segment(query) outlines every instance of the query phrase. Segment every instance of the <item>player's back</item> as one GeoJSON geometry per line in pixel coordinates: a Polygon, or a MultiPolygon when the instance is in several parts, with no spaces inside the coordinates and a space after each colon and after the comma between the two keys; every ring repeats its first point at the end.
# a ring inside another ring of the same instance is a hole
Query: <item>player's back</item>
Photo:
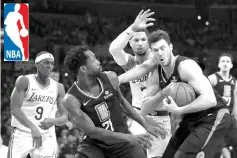
{"type": "MultiPolygon", "coordinates": [[[[25,91],[25,95],[21,109],[28,119],[43,133],[47,132],[47,130],[42,130],[39,126],[40,122],[44,120],[46,118],[50,118],[52,110],[57,98],[58,92],[58,83],[50,78],[50,83],[48,87],[43,87],[38,83],[34,74],[29,74],[31,75],[26,75],[26,76],[28,80],[28,88],[26,92],[25,91]]],[[[12,126],[24,131],[29,132],[30,132],[30,129],[21,124],[12,114],[12,120],[11,124],[12,126]]]]}
{"type": "Polygon", "coordinates": [[[222,97],[226,102],[226,106],[227,105],[229,110],[231,111],[229,112],[232,112],[234,103],[234,92],[236,81],[236,79],[232,76],[230,76],[229,80],[225,80],[221,77],[219,73],[215,73],[215,75],[217,79],[217,83],[214,87],[214,88],[222,97]]]}
{"type": "MultiPolygon", "coordinates": [[[[148,74],[139,79],[130,81],[130,85],[132,96],[132,105],[138,108],[141,108],[141,106],[143,95],[146,89],[146,82],[148,78],[148,74]]],[[[128,56],[128,60],[127,64],[122,66],[122,68],[126,71],[127,71],[134,68],[139,65],[138,61],[136,60],[135,56],[128,55],[130,56],[128,56]]]]}
{"type": "Polygon", "coordinates": [[[116,132],[128,133],[128,128],[126,123],[122,115],[122,111],[120,105],[120,101],[118,97],[118,95],[110,81],[106,73],[103,72],[97,79],[100,84],[101,88],[102,89],[100,94],[96,97],[90,96],[83,92],[77,84],[76,82],[74,83],[68,91],[68,93],[72,95],[82,104],[81,106],[81,110],[87,114],[91,119],[97,128],[98,127],[103,128],[116,132]]]}

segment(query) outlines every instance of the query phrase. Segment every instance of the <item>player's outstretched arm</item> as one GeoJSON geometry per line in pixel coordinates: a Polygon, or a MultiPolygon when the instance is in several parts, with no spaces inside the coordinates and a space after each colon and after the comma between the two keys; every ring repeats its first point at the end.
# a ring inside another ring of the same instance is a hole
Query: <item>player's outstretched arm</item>
{"type": "Polygon", "coordinates": [[[153,25],[153,23],[148,23],[146,22],[155,21],[155,19],[149,17],[154,14],[154,12],[150,12],[149,8],[147,11],[143,12],[143,10],[139,13],[135,20],[133,24],[131,25],[123,32],[113,41],[112,42],[109,48],[109,51],[111,55],[112,55],[114,59],[118,64],[118,65],[122,65],[120,66],[127,64],[129,56],[129,54],[128,54],[123,50],[126,46],[134,33],[135,32],[140,29],[143,29],[153,25]]]}
{"type": "Polygon", "coordinates": [[[236,81],[234,92],[234,101],[233,114],[237,122],[237,83],[236,81]]]}
{"type": "Polygon", "coordinates": [[[148,76],[147,86],[145,94],[143,98],[141,110],[141,115],[144,117],[148,114],[152,112],[158,108],[158,106],[163,105],[161,104],[160,104],[165,96],[160,92],[159,81],[159,77],[158,72],[157,70],[153,70],[155,71],[151,72],[149,78],[148,76]]]}
{"type": "Polygon", "coordinates": [[[217,78],[215,74],[212,74],[208,76],[208,78],[210,82],[213,87],[217,84],[217,78]]]}
{"type": "Polygon", "coordinates": [[[156,68],[157,64],[157,61],[155,57],[154,56],[150,58],[143,63],[139,65],[138,65],[132,69],[119,76],[119,82],[120,84],[128,82],[134,80],[139,79],[147,74],[155,68],[156,68]]]}
{"type": "Polygon", "coordinates": [[[181,62],[178,69],[182,80],[186,82],[193,87],[198,96],[194,101],[187,105],[182,107],[180,107],[181,114],[188,113],[192,113],[201,111],[213,107],[217,105],[217,102],[212,86],[207,78],[207,77],[204,76],[203,72],[196,62],[192,60],[186,60],[181,62]]]}

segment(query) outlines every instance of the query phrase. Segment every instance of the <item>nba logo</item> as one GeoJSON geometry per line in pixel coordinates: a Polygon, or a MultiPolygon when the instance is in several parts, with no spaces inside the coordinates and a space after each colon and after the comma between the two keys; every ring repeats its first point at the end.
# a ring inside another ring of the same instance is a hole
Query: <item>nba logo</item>
{"type": "Polygon", "coordinates": [[[29,19],[29,12],[28,3],[4,3],[4,61],[28,61],[29,59],[29,37],[28,33],[29,27],[28,23],[29,19]]]}

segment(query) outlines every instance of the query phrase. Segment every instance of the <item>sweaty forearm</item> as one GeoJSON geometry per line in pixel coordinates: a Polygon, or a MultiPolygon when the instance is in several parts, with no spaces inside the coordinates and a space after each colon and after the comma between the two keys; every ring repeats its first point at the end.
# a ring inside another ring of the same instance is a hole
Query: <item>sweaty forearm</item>
{"type": "Polygon", "coordinates": [[[21,109],[17,107],[17,108],[12,109],[12,115],[14,115],[19,122],[30,129],[32,129],[36,127],[31,121],[30,122],[24,113],[23,113],[21,109]]]}
{"type": "Polygon", "coordinates": [[[89,133],[88,137],[89,136],[92,139],[100,140],[106,142],[110,143],[123,142],[127,142],[128,140],[127,141],[127,136],[130,136],[127,134],[117,132],[113,132],[109,130],[106,130],[102,128],[94,127],[93,131],[89,133]]]}
{"type": "Polygon", "coordinates": [[[127,137],[128,135],[123,133],[113,132],[109,130],[104,129],[99,127],[95,127],[94,123],[93,122],[89,117],[88,115],[83,112],[82,112],[78,115],[76,115],[72,116],[71,114],[71,118],[75,126],[83,131],[89,138],[98,140],[108,142],[125,142],[127,141],[127,137]]]}
{"type": "Polygon", "coordinates": [[[149,73],[150,69],[144,65],[140,64],[142,65],[139,65],[132,69],[126,72],[118,77],[119,78],[119,82],[120,84],[128,82],[134,80],[142,78],[144,76],[149,73]]]}
{"type": "Polygon", "coordinates": [[[160,105],[163,105],[161,104],[160,104],[166,96],[166,95],[163,94],[161,90],[160,93],[159,91],[156,95],[152,96],[145,97],[142,103],[141,114],[143,116],[145,116],[150,113],[157,109],[160,105]]]}
{"type": "Polygon", "coordinates": [[[205,110],[213,107],[216,106],[217,102],[216,103],[216,98],[212,98],[201,95],[199,97],[194,100],[194,101],[189,104],[185,105],[187,106],[180,107],[181,109],[182,114],[191,113],[193,113],[205,110]]]}
{"type": "Polygon", "coordinates": [[[67,124],[68,118],[67,114],[62,114],[61,116],[54,119],[53,122],[54,125],[59,126],[64,125],[66,122],[67,124]]]}
{"type": "Polygon", "coordinates": [[[131,31],[131,25],[130,27],[120,34],[111,44],[109,50],[110,48],[110,53],[112,54],[118,52],[116,51],[120,51],[124,49],[128,43],[128,42],[131,37],[133,33],[132,29],[131,31]]]}

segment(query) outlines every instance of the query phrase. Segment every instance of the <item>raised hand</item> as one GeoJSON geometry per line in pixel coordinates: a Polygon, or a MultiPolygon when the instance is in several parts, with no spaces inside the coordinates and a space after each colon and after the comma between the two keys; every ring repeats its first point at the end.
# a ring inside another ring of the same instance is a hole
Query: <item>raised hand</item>
{"type": "Polygon", "coordinates": [[[131,28],[133,31],[137,31],[137,30],[146,28],[150,26],[154,25],[153,22],[154,20],[155,22],[155,19],[150,17],[150,16],[154,14],[154,12],[150,12],[150,9],[146,10],[144,13],[144,10],[141,10],[140,13],[139,13],[131,27],[131,28]]]}

